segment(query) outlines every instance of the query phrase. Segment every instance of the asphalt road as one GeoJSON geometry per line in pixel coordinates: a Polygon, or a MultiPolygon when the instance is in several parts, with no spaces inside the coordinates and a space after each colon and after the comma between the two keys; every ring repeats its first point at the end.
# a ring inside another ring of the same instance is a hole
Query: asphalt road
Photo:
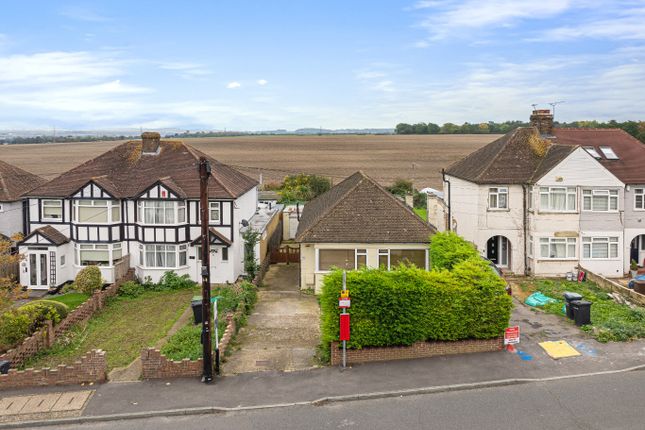
{"type": "Polygon", "coordinates": [[[513,428],[525,430],[536,429],[645,429],[645,371],[624,373],[483,389],[329,404],[322,406],[297,406],[222,414],[147,419],[86,424],[82,426],[46,427],[70,430],[83,428],[102,429],[138,429],[145,430],[180,429],[185,430],[208,429],[224,430],[265,429],[435,429],[492,429],[513,428]]]}

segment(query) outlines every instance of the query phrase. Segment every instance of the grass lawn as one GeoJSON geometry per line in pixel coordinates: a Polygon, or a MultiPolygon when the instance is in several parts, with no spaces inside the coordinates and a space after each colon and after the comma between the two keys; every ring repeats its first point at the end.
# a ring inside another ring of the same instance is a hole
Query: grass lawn
{"type": "Polygon", "coordinates": [[[414,212],[425,221],[426,219],[427,221],[427,209],[425,208],[413,208],[414,212]]]}
{"type": "MultiPolygon", "coordinates": [[[[172,360],[180,360],[187,358],[193,360],[203,357],[203,351],[201,341],[201,324],[194,325],[191,317],[190,322],[175,333],[161,349],[162,353],[172,360]]],[[[225,315],[230,312],[234,312],[240,306],[246,306],[247,312],[255,302],[256,298],[256,287],[249,283],[244,283],[241,289],[236,289],[226,286],[218,287],[212,290],[212,297],[219,296],[218,305],[218,313],[219,317],[218,326],[218,337],[221,339],[226,328],[226,320],[225,315]]],[[[213,329],[213,348],[215,347],[214,338],[215,334],[213,329]]]]}
{"type": "Polygon", "coordinates": [[[601,342],[614,341],[626,341],[639,338],[645,338],[645,309],[641,307],[632,308],[628,306],[617,303],[608,296],[607,292],[592,282],[585,282],[581,283],[558,280],[536,280],[529,282],[525,282],[518,284],[521,291],[520,297],[524,297],[538,291],[550,297],[558,300],[558,302],[549,304],[544,307],[544,311],[567,318],[562,311],[564,301],[563,296],[564,291],[575,292],[581,294],[584,300],[592,302],[591,311],[591,320],[592,324],[580,327],[587,332],[597,340],[601,342]]]}
{"type": "Polygon", "coordinates": [[[78,326],[70,330],[67,336],[59,337],[53,347],[30,360],[24,367],[53,367],[62,363],[70,364],[91,349],[103,349],[107,352],[108,369],[129,365],[141,352],[142,348],[155,345],[157,341],[163,337],[174,323],[190,304],[190,299],[196,290],[189,288],[173,291],[147,292],[135,298],[117,297],[110,299],[107,306],[87,323],[78,326]]]}
{"type": "Polygon", "coordinates": [[[73,292],[72,293],[68,293],[51,297],[45,297],[49,300],[56,301],[63,303],[68,306],[70,312],[77,307],[85,301],[89,296],[88,294],[73,292]]]}

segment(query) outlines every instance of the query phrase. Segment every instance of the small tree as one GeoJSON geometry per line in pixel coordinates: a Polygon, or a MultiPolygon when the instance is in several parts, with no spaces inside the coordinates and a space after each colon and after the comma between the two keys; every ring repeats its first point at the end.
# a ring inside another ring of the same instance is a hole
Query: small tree
{"type": "Polygon", "coordinates": [[[252,281],[255,277],[259,269],[259,265],[255,257],[255,247],[259,240],[260,234],[259,232],[252,229],[253,228],[249,228],[241,234],[244,241],[244,269],[247,274],[248,279],[252,281]]]}
{"type": "Polygon", "coordinates": [[[92,265],[84,268],[78,273],[75,279],[74,283],[74,287],[77,291],[82,293],[91,294],[102,287],[103,282],[100,270],[98,266],[92,265]]]}
{"type": "Polygon", "coordinates": [[[16,235],[9,240],[0,240],[0,310],[6,308],[14,301],[24,296],[21,286],[13,273],[15,267],[19,264],[23,257],[20,253],[12,253],[12,244],[11,240],[17,241],[22,239],[22,235],[16,235]]]}

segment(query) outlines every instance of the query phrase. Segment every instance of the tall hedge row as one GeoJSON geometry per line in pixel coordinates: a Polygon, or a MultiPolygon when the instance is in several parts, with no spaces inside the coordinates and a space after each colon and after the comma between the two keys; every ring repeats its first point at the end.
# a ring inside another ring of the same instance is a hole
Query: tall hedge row
{"type": "Polygon", "coordinates": [[[430,258],[433,269],[452,269],[455,264],[470,258],[475,258],[479,257],[479,253],[473,244],[465,240],[452,231],[448,231],[435,234],[431,239],[430,258]]]}
{"type": "MultiPolygon", "coordinates": [[[[350,291],[351,300],[351,340],[347,343],[350,348],[378,346],[409,345],[419,341],[437,340],[485,339],[499,336],[508,325],[512,307],[512,301],[505,291],[505,284],[480,257],[469,255],[461,253],[465,258],[450,258],[451,270],[433,268],[432,272],[404,264],[391,271],[380,269],[367,269],[347,272],[347,287],[350,291]]],[[[342,271],[337,270],[325,277],[320,299],[321,307],[321,326],[323,349],[339,338],[339,317],[338,300],[342,286],[342,271]]]]}

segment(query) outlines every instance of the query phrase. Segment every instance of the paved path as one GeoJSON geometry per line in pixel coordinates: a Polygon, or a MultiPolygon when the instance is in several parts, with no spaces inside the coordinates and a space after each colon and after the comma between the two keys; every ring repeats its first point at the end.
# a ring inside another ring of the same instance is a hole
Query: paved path
{"type": "Polygon", "coordinates": [[[83,391],[50,393],[22,396],[12,396],[0,398],[0,423],[21,420],[36,420],[80,416],[84,408],[93,392],[91,389],[83,391]]]}
{"type": "Polygon", "coordinates": [[[225,375],[272,370],[277,371],[290,371],[307,369],[315,366],[315,354],[319,341],[319,308],[317,300],[314,296],[301,293],[298,286],[299,265],[295,264],[277,264],[271,266],[264,279],[264,286],[259,289],[258,300],[246,326],[240,330],[232,353],[227,359],[222,368],[225,375]]]}

